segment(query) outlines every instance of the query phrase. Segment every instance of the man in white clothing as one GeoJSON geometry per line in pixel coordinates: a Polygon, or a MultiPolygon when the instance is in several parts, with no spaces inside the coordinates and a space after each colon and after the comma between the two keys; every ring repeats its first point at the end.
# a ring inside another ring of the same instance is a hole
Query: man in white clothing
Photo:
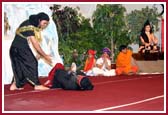
{"type": "Polygon", "coordinates": [[[103,48],[103,52],[102,50],[103,54],[102,55],[99,59],[98,58],[96,62],[96,66],[97,67],[93,68],[93,72],[95,76],[115,76],[115,74],[116,76],[115,69],[111,69],[111,65],[110,56],[111,52],[109,48],[103,48]]]}

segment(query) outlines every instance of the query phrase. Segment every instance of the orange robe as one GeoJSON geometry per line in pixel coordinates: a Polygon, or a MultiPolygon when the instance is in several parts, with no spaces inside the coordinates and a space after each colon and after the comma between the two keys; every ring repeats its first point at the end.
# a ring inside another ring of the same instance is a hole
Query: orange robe
{"type": "Polygon", "coordinates": [[[138,67],[137,66],[133,66],[131,65],[132,51],[131,50],[127,50],[127,52],[126,53],[120,52],[118,56],[117,55],[116,66],[116,74],[119,75],[124,73],[125,74],[129,74],[127,73],[132,72],[136,73],[138,69],[138,67]]]}
{"type": "Polygon", "coordinates": [[[85,63],[84,70],[84,72],[88,72],[87,71],[92,69],[94,66],[95,62],[95,58],[93,56],[90,60],[88,57],[85,63]]]}

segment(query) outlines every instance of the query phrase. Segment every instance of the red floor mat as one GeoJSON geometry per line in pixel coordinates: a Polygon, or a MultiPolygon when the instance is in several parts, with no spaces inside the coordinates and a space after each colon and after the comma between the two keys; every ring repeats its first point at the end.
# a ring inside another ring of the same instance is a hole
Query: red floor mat
{"type": "MultiPolygon", "coordinates": [[[[46,91],[34,91],[33,88],[26,84],[24,91],[8,91],[9,87],[8,85],[4,87],[4,110],[7,111],[89,111],[100,110],[106,108],[105,111],[164,111],[164,97],[163,99],[164,91],[164,74],[158,75],[145,75],[127,76],[105,77],[90,77],[95,87],[93,91],[67,91],[60,89],[54,89],[46,91]],[[122,107],[117,106],[129,104],[145,100],[147,99],[153,99],[151,100],[140,103],[122,107]],[[153,98],[159,96],[161,98],[153,98]],[[115,110],[114,107],[118,107],[115,110]],[[114,109],[110,109],[110,107],[113,108],[114,109]]],[[[41,79],[41,83],[45,81],[45,79],[41,79]]]]}

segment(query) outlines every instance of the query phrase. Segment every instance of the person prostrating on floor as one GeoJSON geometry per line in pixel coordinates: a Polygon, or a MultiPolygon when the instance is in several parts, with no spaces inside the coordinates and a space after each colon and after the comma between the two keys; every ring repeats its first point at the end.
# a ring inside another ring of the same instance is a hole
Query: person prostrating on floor
{"type": "Polygon", "coordinates": [[[73,69],[72,67],[72,69],[73,71],[70,70],[70,71],[65,70],[63,65],[59,63],[57,63],[54,68],[50,72],[48,77],[50,81],[50,85],[49,85],[45,83],[45,85],[51,88],[61,88],[65,90],[93,90],[94,87],[92,83],[89,78],[81,73],[82,74],[77,74],[73,69]]]}

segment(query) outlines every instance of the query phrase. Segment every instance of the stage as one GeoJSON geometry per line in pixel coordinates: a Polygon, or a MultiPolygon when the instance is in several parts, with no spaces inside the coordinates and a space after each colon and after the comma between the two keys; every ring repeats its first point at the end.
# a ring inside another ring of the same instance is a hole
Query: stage
{"type": "MultiPolygon", "coordinates": [[[[148,74],[146,75],[138,75],[122,76],[104,77],[100,76],[94,77],[90,77],[90,78],[94,85],[94,90],[90,91],[70,91],[59,89],[53,89],[45,91],[37,91],[33,90],[33,87],[28,84],[25,85],[24,90],[20,91],[9,91],[9,85],[4,85],[4,112],[19,112],[30,111],[59,112],[74,111],[78,112],[82,111],[99,112],[113,112],[120,111],[118,112],[131,111],[135,112],[140,111],[140,112],[144,111],[148,112],[152,111],[156,111],[163,112],[164,110],[164,79],[164,74],[148,74]]],[[[45,82],[46,78],[41,78],[40,80],[42,84],[45,82]]]]}

